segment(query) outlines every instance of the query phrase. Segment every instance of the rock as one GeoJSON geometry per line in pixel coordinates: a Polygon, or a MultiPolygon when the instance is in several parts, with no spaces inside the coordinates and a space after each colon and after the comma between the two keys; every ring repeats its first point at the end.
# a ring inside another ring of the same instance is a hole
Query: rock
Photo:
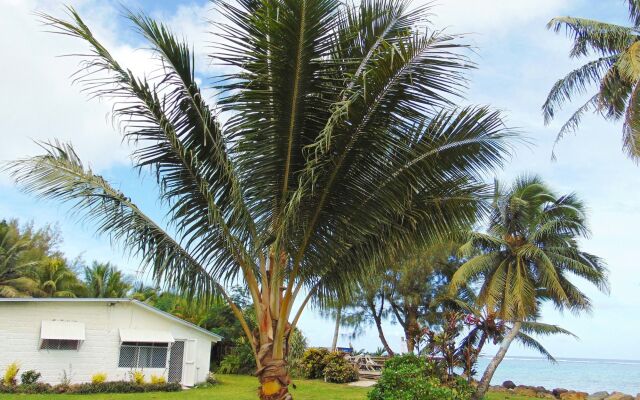
{"type": "Polygon", "coordinates": [[[506,388],[502,386],[496,385],[492,385],[491,387],[490,385],[489,391],[496,392],[510,392],[511,390],[506,388]]]}
{"type": "Polygon", "coordinates": [[[528,387],[519,386],[514,389],[514,392],[518,395],[528,397],[538,397],[538,393],[535,389],[528,387]]]}
{"type": "Polygon", "coordinates": [[[549,393],[539,392],[538,393],[537,397],[539,398],[546,399],[553,399],[555,400],[556,398],[553,394],[549,393]]]}
{"type": "Polygon", "coordinates": [[[604,400],[634,400],[636,399],[632,396],[624,393],[618,392],[614,392],[609,395],[609,396],[604,398],[604,400]]]}
{"type": "Polygon", "coordinates": [[[540,393],[551,394],[551,391],[547,390],[545,387],[541,386],[537,386],[533,388],[540,393]]]}
{"type": "Polygon", "coordinates": [[[552,393],[554,396],[559,398],[562,393],[565,393],[569,391],[566,389],[560,388],[556,388],[552,390],[552,393]]]}
{"type": "Polygon", "coordinates": [[[609,397],[609,393],[605,391],[599,391],[601,392],[597,392],[593,393],[587,397],[587,400],[603,400],[608,397],[609,397]]]}
{"type": "Polygon", "coordinates": [[[502,385],[503,387],[508,389],[512,389],[516,388],[516,386],[514,382],[509,380],[505,381],[504,381],[502,385]]]}
{"type": "Polygon", "coordinates": [[[566,391],[568,392],[561,393],[559,397],[562,400],[586,400],[588,396],[588,393],[584,392],[570,391],[566,391]]]}

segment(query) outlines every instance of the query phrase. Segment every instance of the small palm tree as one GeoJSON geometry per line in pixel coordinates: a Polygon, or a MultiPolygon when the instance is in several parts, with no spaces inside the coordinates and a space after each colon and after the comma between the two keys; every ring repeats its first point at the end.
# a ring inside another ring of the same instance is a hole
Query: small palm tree
{"type": "Polygon", "coordinates": [[[538,177],[519,177],[508,191],[503,191],[497,182],[493,206],[487,233],[470,233],[470,239],[462,248],[463,254],[474,255],[457,270],[452,279],[451,291],[469,282],[479,282],[480,288],[476,303],[496,312],[494,317],[512,326],[501,342],[499,351],[487,367],[476,392],[476,398],[482,398],[496,369],[506,354],[511,342],[518,337],[524,324],[534,321],[539,317],[541,302],[550,301],[559,309],[580,312],[590,310],[590,299],[570,281],[571,275],[578,276],[592,283],[601,290],[608,290],[605,266],[599,258],[580,249],[576,239],[588,236],[584,206],[575,195],[556,196],[538,177]]]}
{"type": "Polygon", "coordinates": [[[14,225],[0,220],[0,297],[27,297],[37,290],[37,283],[30,276],[33,270],[37,266],[37,262],[24,257],[25,253],[31,248],[29,241],[22,237],[14,225]]]}
{"type": "Polygon", "coordinates": [[[471,222],[483,208],[482,174],[499,166],[508,149],[509,130],[504,127],[500,114],[483,107],[455,108],[453,100],[461,96],[469,63],[457,38],[427,25],[428,8],[411,9],[405,0],[367,0],[355,3],[332,0],[223,0],[215,3],[220,14],[212,59],[228,72],[214,80],[218,95],[215,108],[208,105],[199,87],[190,45],[177,39],[166,26],[140,14],[128,13],[128,19],[161,61],[155,79],[139,78],[120,64],[72,8],[68,20],[42,15],[52,29],[85,42],[90,48],[77,79],[92,96],[115,100],[114,113],[128,138],[137,143],[133,158],[136,168],[151,168],[159,186],[170,230],[152,221],[133,201],[83,165],[71,146],[60,144],[45,145],[45,154],[10,164],[16,179],[26,191],[69,202],[105,232],[140,257],[158,278],[192,296],[222,293],[242,325],[255,356],[262,399],[289,399],[287,365],[288,339],[311,296],[347,291],[350,283],[370,273],[375,260],[471,222]],[[251,295],[258,324],[255,336],[242,312],[226,292],[225,284],[241,280],[251,295]]]}
{"type": "Polygon", "coordinates": [[[98,298],[122,298],[127,297],[133,286],[130,278],[127,277],[114,266],[109,263],[100,263],[94,262],[91,267],[85,267],[84,273],[88,296],[98,298]]]}
{"type": "Polygon", "coordinates": [[[36,269],[35,279],[38,283],[37,295],[43,297],[78,297],[83,295],[86,289],[73,271],[66,265],[64,260],[56,257],[44,259],[36,269]]]}
{"type": "Polygon", "coordinates": [[[623,134],[623,149],[630,157],[638,161],[640,155],[640,0],[627,0],[632,26],[624,26],[582,18],[568,17],[553,18],[548,24],[548,28],[558,32],[564,29],[574,42],[570,54],[570,58],[579,58],[592,55],[599,57],[588,62],[556,82],[542,107],[545,123],[549,123],[564,103],[571,101],[574,96],[587,94],[590,87],[597,87],[597,92],[569,118],[559,131],[557,141],[567,133],[576,131],[584,114],[588,112],[595,112],[610,120],[624,119],[623,134]]]}

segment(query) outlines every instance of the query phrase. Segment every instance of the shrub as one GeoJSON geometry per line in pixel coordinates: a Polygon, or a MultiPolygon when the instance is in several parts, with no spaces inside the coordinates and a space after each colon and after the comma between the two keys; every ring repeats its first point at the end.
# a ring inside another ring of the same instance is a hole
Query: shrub
{"type": "Polygon", "coordinates": [[[19,387],[17,393],[34,394],[43,394],[52,393],[53,388],[50,384],[42,383],[35,382],[30,384],[24,384],[19,387]]]}
{"type": "Polygon", "coordinates": [[[136,370],[131,372],[131,381],[136,384],[141,385],[145,383],[145,377],[144,372],[139,370],[136,370]]]}
{"type": "Polygon", "coordinates": [[[28,385],[35,384],[41,376],[42,375],[38,372],[34,370],[30,370],[23,372],[21,375],[21,384],[24,385],[28,385]]]}
{"type": "Polygon", "coordinates": [[[104,383],[107,379],[107,374],[103,372],[99,373],[97,373],[91,376],[91,383],[96,384],[104,383]]]}
{"type": "Polygon", "coordinates": [[[302,362],[302,371],[305,377],[309,379],[315,379],[324,378],[324,371],[326,364],[329,360],[324,358],[331,353],[327,350],[322,348],[312,348],[306,350],[303,357],[302,362]]]}
{"type": "Polygon", "coordinates": [[[6,386],[15,386],[17,382],[16,381],[16,377],[20,369],[20,365],[16,362],[12,362],[14,363],[9,364],[6,369],[3,378],[3,384],[6,386]]]}
{"type": "Polygon", "coordinates": [[[163,384],[167,383],[165,376],[152,374],[150,378],[150,383],[153,384],[163,384]]]}
{"type": "Polygon", "coordinates": [[[472,389],[464,380],[456,380],[452,387],[448,387],[442,382],[436,366],[425,359],[411,354],[391,358],[387,361],[378,382],[368,396],[369,400],[430,400],[434,399],[443,400],[466,400],[471,397],[472,389]]]}
{"type": "Polygon", "coordinates": [[[223,358],[218,369],[218,372],[224,374],[252,374],[255,370],[256,365],[255,360],[251,346],[245,337],[241,337],[235,340],[235,347],[232,348],[230,353],[223,358]]]}
{"type": "Polygon", "coordinates": [[[345,359],[343,354],[331,353],[324,358],[328,360],[324,370],[324,378],[326,382],[337,383],[345,383],[357,381],[359,377],[358,370],[345,359]]]}
{"type": "Polygon", "coordinates": [[[98,384],[88,383],[69,386],[67,391],[64,393],[77,394],[110,393],[133,393],[152,392],[156,391],[161,392],[172,392],[181,390],[181,385],[178,383],[174,383],[140,384],[130,381],[112,381],[98,384]]]}

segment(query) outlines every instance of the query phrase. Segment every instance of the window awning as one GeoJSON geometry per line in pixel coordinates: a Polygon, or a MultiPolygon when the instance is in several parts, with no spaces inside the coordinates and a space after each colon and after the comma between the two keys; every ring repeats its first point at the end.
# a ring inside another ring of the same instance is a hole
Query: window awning
{"type": "Polygon", "coordinates": [[[175,341],[171,333],[167,331],[148,330],[140,329],[124,329],[120,328],[120,336],[121,342],[131,342],[154,343],[174,343],[175,341]]]}
{"type": "Polygon", "coordinates": [[[41,326],[41,332],[40,337],[43,341],[45,339],[54,340],[72,340],[85,341],[85,324],[80,322],[57,320],[43,320],[41,326]]]}

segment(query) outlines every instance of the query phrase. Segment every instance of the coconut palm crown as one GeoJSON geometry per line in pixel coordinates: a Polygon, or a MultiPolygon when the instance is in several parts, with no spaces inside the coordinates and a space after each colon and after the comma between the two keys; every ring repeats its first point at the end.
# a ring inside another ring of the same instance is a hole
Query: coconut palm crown
{"type": "Polygon", "coordinates": [[[473,222],[484,208],[482,175],[501,165],[512,132],[503,125],[500,114],[485,107],[455,108],[453,101],[463,93],[466,70],[471,67],[456,36],[432,29],[427,23],[428,8],[411,9],[404,0],[366,0],[352,6],[336,0],[241,0],[215,3],[221,22],[215,22],[211,58],[228,73],[215,78],[216,106],[207,103],[196,78],[193,53],[189,45],[176,38],[167,27],[139,13],[127,12],[126,16],[162,63],[156,79],[138,77],[117,61],[71,7],[67,19],[41,15],[53,30],[84,41],[90,48],[75,79],[90,96],[114,100],[113,115],[127,138],[136,144],[131,156],[137,168],[154,172],[167,214],[167,226],[152,221],[133,201],[83,164],[71,145],[54,142],[43,144],[45,154],[9,164],[17,183],[28,192],[70,203],[75,212],[140,258],[156,279],[193,296],[218,292],[226,297],[243,327],[256,356],[261,399],[288,399],[287,340],[311,296],[345,291],[379,261],[396,252],[473,222]],[[240,281],[249,289],[259,326],[255,333],[225,291],[226,285],[240,281]]]}
{"type": "Polygon", "coordinates": [[[581,58],[589,56],[597,57],[569,73],[555,83],[542,107],[545,123],[550,123],[564,104],[571,101],[576,96],[588,95],[590,88],[596,87],[597,91],[581,106],[573,114],[560,129],[556,142],[566,134],[577,130],[585,113],[594,112],[602,115],[605,119],[614,121],[623,120],[623,149],[629,157],[636,161],[640,160],[640,61],[640,0],[627,0],[632,26],[623,26],[589,19],[572,17],[558,17],[551,20],[546,27],[556,32],[564,31],[574,41],[570,53],[570,58],[581,58]]]}

